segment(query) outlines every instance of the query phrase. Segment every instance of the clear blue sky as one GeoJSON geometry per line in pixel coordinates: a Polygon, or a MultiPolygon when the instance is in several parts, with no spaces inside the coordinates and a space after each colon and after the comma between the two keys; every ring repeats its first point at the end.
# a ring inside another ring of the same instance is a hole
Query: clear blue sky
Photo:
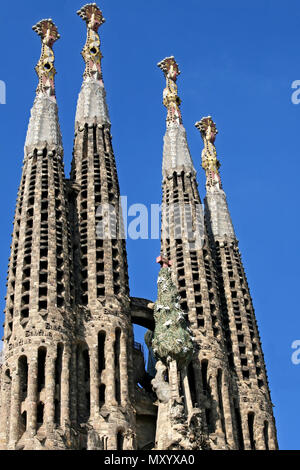
{"type": "MultiPolygon", "coordinates": [[[[300,367],[291,363],[292,341],[300,339],[299,282],[299,146],[300,107],[291,103],[291,83],[300,78],[299,40],[300,36],[300,0],[281,1],[277,0],[215,0],[211,3],[204,0],[127,0],[101,0],[100,5],[108,22],[101,28],[104,78],[112,123],[113,140],[122,194],[128,196],[129,203],[159,203],[161,195],[161,171],[162,141],[165,128],[165,110],[162,105],[163,74],[155,65],[166,56],[175,55],[182,72],[178,82],[184,123],[198,176],[200,194],[204,196],[204,175],[200,165],[202,142],[193,124],[203,116],[212,115],[219,130],[216,145],[222,165],[222,176],[252,293],[265,354],[281,449],[300,449],[299,427],[300,409],[300,367]]],[[[17,1],[2,2],[0,23],[1,65],[0,78],[7,84],[7,105],[0,105],[0,173],[1,177],[0,288],[1,307],[4,307],[5,281],[15,200],[20,179],[25,135],[37,81],[34,70],[40,54],[40,41],[30,27],[42,18],[54,18],[62,37],[55,46],[57,75],[56,80],[57,97],[65,151],[66,174],[69,174],[72,149],[75,108],[83,71],[83,63],[80,53],[85,41],[85,24],[75,13],[85,1],[57,0],[45,1],[35,0],[17,1]]],[[[132,295],[155,299],[158,268],[154,261],[160,249],[158,240],[129,241],[128,254],[132,295]]]]}

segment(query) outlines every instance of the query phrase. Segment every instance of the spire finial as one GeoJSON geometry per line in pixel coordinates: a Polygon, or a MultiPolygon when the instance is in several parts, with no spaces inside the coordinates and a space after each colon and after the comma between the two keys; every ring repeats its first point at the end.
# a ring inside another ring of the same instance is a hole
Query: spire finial
{"type": "Polygon", "coordinates": [[[181,100],[178,95],[178,90],[176,82],[177,78],[180,73],[179,67],[173,56],[166,58],[158,63],[158,67],[163,71],[166,78],[166,87],[163,93],[163,103],[168,110],[167,119],[167,124],[174,123],[182,124],[182,118],[180,108],[181,100]]]}
{"type": "Polygon", "coordinates": [[[37,89],[37,94],[44,94],[55,100],[55,90],[54,79],[56,72],[54,65],[54,60],[53,45],[60,37],[57,28],[52,19],[43,19],[31,28],[41,37],[42,43],[42,50],[40,59],[35,69],[39,79],[39,83],[37,89]]]}
{"type": "Polygon", "coordinates": [[[204,142],[204,148],[202,152],[202,166],[206,173],[206,187],[212,187],[216,186],[221,189],[222,185],[220,176],[219,172],[220,164],[219,160],[217,158],[217,154],[216,149],[214,144],[216,136],[218,132],[216,125],[210,116],[201,119],[200,121],[196,122],[195,127],[200,131],[202,138],[204,142]]]}
{"type": "Polygon", "coordinates": [[[84,76],[85,80],[89,78],[99,81],[102,81],[101,59],[103,57],[100,50],[100,38],[98,32],[99,27],[105,22],[102,12],[96,4],[97,3],[90,3],[82,7],[77,13],[87,24],[87,38],[86,43],[82,51],[82,55],[86,65],[84,76]]]}

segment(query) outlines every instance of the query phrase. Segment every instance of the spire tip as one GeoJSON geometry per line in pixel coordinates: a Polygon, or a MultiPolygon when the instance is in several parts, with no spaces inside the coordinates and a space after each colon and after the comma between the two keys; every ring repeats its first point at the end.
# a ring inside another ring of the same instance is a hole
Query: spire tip
{"type": "Polygon", "coordinates": [[[165,73],[166,77],[172,68],[174,70],[173,75],[174,78],[172,78],[176,81],[178,74],[179,76],[181,72],[180,72],[178,64],[175,59],[174,56],[170,56],[165,58],[156,65],[165,73]]]}
{"type": "Polygon", "coordinates": [[[84,79],[92,79],[102,83],[102,76],[101,63],[102,55],[100,49],[100,38],[98,32],[99,27],[105,22],[102,12],[96,4],[97,3],[91,3],[83,6],[77,13],[86,23],[87,27],[87,40],[82,52],[82,55],[86,65],[84,75],[84,79]]]}
{"type": "Polygon", "coordinates": [[[101,25],[105,22],[105,18],[103,16],[102,12],[96,3],[90,3],[85,5],[84,5],[81,9],[77,11],[77,15],[81,17],[84,21],[86,21],[88,27],[92,29],[96,32],[101,25]]]}
{"type": "Polygon", "coordinates": [[[42,44],[42,49],[40,59],[35,69],[39,79],[39,83],[37,89],[37,94],[43,94],[55,100],[55,92],[54,79],[56,72],[54,65],[54,61],[53,44],[61,37],[56,26],[52,19],[43,19],[33,26],[32,29],[40,36],[42,44]]]}
{"type": "Polygon", "coordinates": [[[216,125],[211,116],[206,116],[208,117],[204,117],[199,121],[195,122],[195,127],[200,131],[202,138],[205,138],[211,142],[214,143],[217,133],[218,135],[218,129],[217,131],[216,125]]]}
{"type": "Polygon", "coordinates": [[[195,123],[195,127],[200,131],[204,144],[204,148],[202,154],[202,166],[206,173],[206,188],[212,188],[216,187],[222,189],[221,177],[219,173],[220,163],[217,158],[217,154],[215,146],[215,141],[218,131],[214,122],[211,116],[207,116],[202,118],[201,120],[195,123]]]}
{"type": "Polygon", "coordinates": [[[41,38],[42,42],[50,47],[52,47],[55,41],[57,41],[60,37],[57,27],[51,18],[49,19],[43,19],[39,21],[39,22],[32,26],[32,30],[36,32],[41,38]]]}
{"type": "Polygon", "coordinates": [[[180,73],[179,67],[173,55],[169,57],[167,57],[157,64],[159,68],[163,71],[166,79],[166,87],[163,93],[163,105],[168,109],[167,118],[167,125],[173,123],[182,124],[182,120],[180,108],[181,101],[178,95],[178,90],[176,82],[177,78],[180,73]]]}

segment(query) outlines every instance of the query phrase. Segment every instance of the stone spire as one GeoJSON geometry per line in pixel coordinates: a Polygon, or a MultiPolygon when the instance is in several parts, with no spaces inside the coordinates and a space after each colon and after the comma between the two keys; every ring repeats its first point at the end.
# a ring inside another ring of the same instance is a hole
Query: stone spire
{"type": "Polygon", "coordinates": [[[79,290],[82,303],[91,307],[98,304],[98,299],[106,300],[110,297],[117,296],[123,299],[127,296],[129,292],[125,241],[123,235],[123,220],[119,213],[120,207],[120,198],[118,178],[110,131],[110,125],[105,98],[105,93],[102,76],[101,63],[100,40],[97,32],[99,27],[105,22],[101,10],[93,3],[84,6],[76,13],[87,23],[87,39],[82,54],[86,65],[84,74],[84,78],[77,105],[74,148],[71,175],[71,181],[78,186],[79,193],[77,195],[78,225],[80,241],[79,246],[81,250],[79,254],[81,267],[79,275],[82,279],[79,290]],[[108,222],[105,218],[106,209],[109,205],[115,212],[108,222]]]}
{"type": "Polygon", "coordinates": [[[102,55],[100,49],[100,38],[98,32],[99,28],[105,21],[101,11],[95,3],[91,3],[82,7],[77,13],[86,23],[87,27],[87,39],[82,52],[82,55],[86,65],[82,87],[78,99],[76,115],[76,125],[82,126],[84,123],[110,124],[107,106],[105,97],[106,97],[102,75],[101,64],[102,55]]]}
{"type": "Polygon", "coordinates": [[[100,40],[97,32],[99,27],[104,21],[101,10],[94,4],[87,4],[77,13],[87,23],[87,40],[82,53],[86,65],[83,83],[79,96],[77,108],[73,157],[70,183],[72,198],[70,211],[73,215],[72,232],[74,243],[74,272],[78,310],[78,334],[85,338],[86,345],[78,354],[81,362],[77,384],[77,403],[78,413],[73,415],[73,424],[83,424],[89,429],[87,449],[132,449],[135,426],[135,417],[132,405],[135,388],[135,377],[132,365],[133,349],[133,330],[131,322],[128,271],[126,248],[121,211],[119,182],[113,148],[101,68],[100,40]]]}
{"type": "Polygon", "coordinates": [[[16,203],[8,276],[5,315],[4,345],[6,385],[1,389],[0,400],[6,405],[0,409],[0,448],[21,449],[64,448],[67,439],[70,411],[70,378],[71,346],[75,327],[72,254],[66,184],[62,155],[61,137],[59,127],[54,85],[54,57],[52,48],[59,35],[52,20],[42,20],[33,28],[42,39],[42,52],[36,70],[39,80],[26,140],[24,165],[16,203]],[[38,433],[44,435],[40,441],[37,437],[38,433]]]}
{"type": "Polygon", "coordinates": [[[219,173],[220,163],[217,158],[217,154],[215,146],[215,141],[218,131],[214,122],[210,116],[203,118],[195,124],[196,128],[200,131],[204,144],[204,148],[202,152],[202,166],[206,173],[206,197],[205,199],[206,213],[211,231],[214,238],[222,237],[226,235],[230,238],[236,238],[230,214],[227,203],[226,195],[222,188],[221,178],[219,173]]]}
{"type": "Polygon", "coordinates": [[[232,393],[231,398],[235,412],[233,416],[235,423],[236,444],[238,449],[277,449],[276,431],[268,382],[261,343],[250,292],[231,218],[227,203],[225,192],[223,191],[219,171],[220,165],[214,143],[217,133],[216,125],[210,116],[204,118],[195,124],[200,131],[204,142],[204,149],[202,153],[202,165],[206,173],[206,196],[205,200],[207,224],[211,235],[210,242],[214,257],[222,317],[223,328],[227,333],[225,337],[232,384],[232,393]]]}
{"type": "MultiPolygon", "coordinates": [[[[172,271],[168,271],[167,266],[163,267],[160,274],[160,281],[171,275],[179,295],[177,306],[172,309],[172,317],[179,316],[176,312],[178,307],[187,314],[187,320],[195,341],[195,353],[188,364],[180,370],[180,381],[178,372],[179,367],[176,360],[171,361],[169,368],[170,387],[173,391],[172,399],[176,400],[183,390],[186,414],[183,420],[187,426],[197,413],[199,420],[196,429],[201,430],[203,424],[211,440],[211,448],[225,449],[228,445],[234,448],[234,440],[231,422],[230,397],[225,392],[222,404],[219,399],[221,382],[227,380],[229,372],[225,342],[213,257],[204,220],[196,175],[188,148],[185,130],[182,124],[176,82],[179,71],[175,59],[171,57],[161,62],[160,66],[166,75],[167,86],[164,92],[164,103],[168,111],[163,160],[163,206],[161,241],[161,253],[172,262],[172,271]],[[210,382],[210,387],[205,386],[210,382]]],[[[171,334],[170,339],[162,339],[162,347],[170,349],[170,342],[176,342],[178,330],[174,317],[171,326],[167,329],[168,322],[164,309],[157,311],[158,305],[155,303],[156,339],[171,334]]],[[[168,448],[169,442],[179,438],[175,434],[168,437],[165,431],[166,425],[159,420],[157,426],[159,439],[157,448],[168,448]]],[[[159,396],[165,364],[162,359],[155,364],[157,373],[153,384],[160,402],[165,399],[165,393],[159,396]]],[[[155,340],[152,348],[157,349],[157,357],[162,358],[164,352],[155,347],[155,340]]],[[[190,443],[180,444],[185,448],[190,448],[190,443]]],[[[168,409],[169,416],[173,415],[174,409],[168,409]]],[[[159,305],[165,306],[160,298],[159,305]]],[[[198,442],[198,448],[202,448],[202,444],[198,442]]],[[[168,283],[169,295],[171,290],[168,283]]],[[[171,345],[175,354],[175,347],[171,345]]]]}
{"type": "Polygon", "coordinates": [[[32,153],[35,148],[41,149],[47,146],[50,151],[55,151],[62,155],[62,141],[58,117],[58,112],[55,94],[55,88],[54,79],[56,72],[54,65],[54,60],[53,45],[60,38],[57,28],[51,19],[44,19],[33,26],[33,30],[41,37],[42,45],[41,57],[35,69],[39,79],[35,100],[31,112],[25,145],[25,153],[32,153]]]}
{"type": "Polygon", "coordinates": [[[178,65],[173,56],[166,58],[159,63],[158,62],[158,67],[163,71],[166,78],[166,87],[163,93],[163,103],[167,109],[167,128],[164,140],[163,163],[163,175],[167,176],[171,174],[175,171],[180,171],[184,169],[190,171],[195,172],[193,164],[188,146],[185,129],[182,124],[182,118],[180,108],[181,101],[178,95],[178,91],[176,82],[180,71],[178,65]]]}

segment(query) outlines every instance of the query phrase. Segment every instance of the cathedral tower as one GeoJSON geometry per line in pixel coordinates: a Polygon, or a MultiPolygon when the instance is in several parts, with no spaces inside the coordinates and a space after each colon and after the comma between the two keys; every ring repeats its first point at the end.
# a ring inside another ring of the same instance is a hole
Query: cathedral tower
{"type": "Polygon", "coordinates": [[[17,200],[9,266],[5,316],[4,349],[4,363],[2,368],[1,415],[1,447],[6,449],[39,448],[42,439],[50,449],[54,444],[54,427],[64,428],[69,419],[69,381],[70,347],[75,326],[73,308],[74,301],[70,239],[63,160],[63,152],[54,84],[55,75],[53,45],[60,36],[52,20],[41,20],[33,29],[42,39],[42,53],[36,69],[39,80],[26,138],[23,172],[17,200]]]}
{"type": "Polygon", "coordinates": [[[228,207],[225,193],[222,188],[221,178],[219,172],[220,164],[218,160],[215,145],[215,139],[218,131],[211,117],[206,117],[196,123],[204,142],[204,148],[202,154],[202,165],[206,173],[206,196],[205,200],[206,214],[206,220],[209,230],[211,243],[216,263],[218,286],[220,295],[223,320],[230,366],[234,385],[233,396],[239,449],[277,449],[276,431],[263,353],[251,297],[236,237],[228,207]]]}
{"type": "MultiPolygon", "coordinates": [[[[228,362],[214,263],[205,224],[195,171],[187,143],[186,132],[183,127],[176,81],[180,72],[174,57],[168,57],[158,64],[165,76],[167,84],[163,96],[163,102],[167,109],[167,129],[164,139],[163,162],[163,207],[161,252],[172,264],[172,276],[180,296],[180,306],[186,313],[195,340],[196,352],[186,371],[181,373],[181,388],[185,398],[186,417],[187,421],[195,409],[201,410],[203,424],[209,444],[212,448],[236,448],[236,435],[232,420],[232,408],[228,362]]],[[[163,431],[158,429],[158,434],[163,431]]]]}
{"type": "Polygon", "coordinates": [[[83,83],[78,99],[75,123],[75,139],[70,183],[71,189],[71,206],[74,246],[74,262],[76,281],[76,298],[79,306],[77,328],[77,400],[72,417],[75,422],[88,423],[99,436],[103,447],[108,449],[131,448],[133,439],[132,435],[133,412],[132,349],[133,337],[131,320],[126,249],[123,231],[119,186],[110,130],[110,122],[106,102],[101,65],[100,39],[97,30],[105,21],[99,8],[94,4],[87,4],[77,13],[87,24],[87,39],[82,54],[85,64],[83,83]]]}

